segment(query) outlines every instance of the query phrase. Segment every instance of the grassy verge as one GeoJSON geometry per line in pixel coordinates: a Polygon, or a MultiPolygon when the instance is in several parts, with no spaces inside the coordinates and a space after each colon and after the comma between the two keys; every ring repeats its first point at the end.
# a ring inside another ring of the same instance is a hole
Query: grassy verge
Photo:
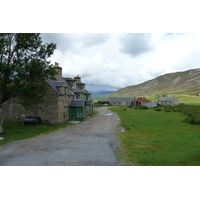
{"type": "Polygon", "coordinates": [[[117,113],[121,121],[121,125],[125,128],[126,132],[122,133],[118,133],[118,137],[121,143],[121,152],[119,156],[120,161],[125,163],[125,165],[131,165],[130,163],[134,164],[134,163],[140,166],[200,166],[200,125],[192,125],[183,122],[185,117],[182,113],[176,112],[165,112],[163,111],[157,112],[152,109],[144,110],[136,110],[132,108],[127,108],[124,110],[125,107],[112,107],[111,110],[117,113]]]}
{"type": "Polygon", "coordinates": [[[0,137],[4,137],[4,140],[0,140],[0,145],[3,145],[11,142],[28,138],[43,134],[51,133],[52,132],[66,127],[71,126],[70,124],[66,125],[37,125],[39,126],[33,125],[24,125],[20,123],[10,122],[5,122],[4,125],[4,133],[0,134],[0,137]]]}

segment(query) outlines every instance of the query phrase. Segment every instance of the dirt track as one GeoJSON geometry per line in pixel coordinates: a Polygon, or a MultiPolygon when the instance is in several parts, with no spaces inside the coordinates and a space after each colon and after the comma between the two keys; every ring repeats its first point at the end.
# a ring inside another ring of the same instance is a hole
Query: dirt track
{"type": "Polygon", "coordinates": [[[98,109],[99,113],[97,117],[93,118],[87,122],[83,122],[77,125],[72,126],[46,135],[43,135],[32,138],[14,142],[4,146],[0,147],[0,165],[3,166],[114,166],[119,164],[116,157],[114,151],[118,142],[117,142],[115,134],[117,125],[119,124],[119,120],[117,115],[108,110],[104,107],[98,109]]]}

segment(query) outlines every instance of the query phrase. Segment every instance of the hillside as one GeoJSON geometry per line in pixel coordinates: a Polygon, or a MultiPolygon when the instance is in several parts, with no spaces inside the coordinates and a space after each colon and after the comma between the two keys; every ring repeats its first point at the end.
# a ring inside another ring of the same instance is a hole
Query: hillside
{"type": "Polygon", "coordinates": [[[119,90],[113,93],[106,97],[132,97],[145,96],[168,94],[168,95],[173,94],[191,95],[195,95],[195,96],[199,95],[200,91],[200,68],[196,69],[193,69],[182,72],[171,73],[159,76],[158,77],[140,84],[126,87],[119,90]]]}
{"type": "Polygon", "coordinates": [[[115,91],[106,91],[102,90],[100,91],[90,91],[91,95],[93,100],[97,100],[105,97],[114,92],[115,91]]]}

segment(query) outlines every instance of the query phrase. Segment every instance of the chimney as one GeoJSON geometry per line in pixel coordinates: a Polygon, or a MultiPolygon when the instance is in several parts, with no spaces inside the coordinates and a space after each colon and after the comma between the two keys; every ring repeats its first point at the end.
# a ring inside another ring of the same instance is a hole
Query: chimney
{"type": "Polygon", "coordinates": [[[81,78],[78,74],[75,78],[74,76],[74,80],[78,81],[77,82],[77,83],[81,82],[81,78]]]}
{"type": "Polygon", "coordinates": [[[55,70],[58,74],[55,75],[54,78],[59,81],[62,81],[62,69],[59,65],[59,63],[55,62],[54,70],[55,68],[55,70]]]}

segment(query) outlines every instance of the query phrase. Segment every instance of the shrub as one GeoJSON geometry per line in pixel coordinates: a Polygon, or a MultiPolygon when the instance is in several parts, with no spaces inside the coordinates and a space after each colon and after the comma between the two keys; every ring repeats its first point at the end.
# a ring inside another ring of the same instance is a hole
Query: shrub
{"type": "Polygon", "coordinates": [[[165,106],[164,109],[165,112],[171,112],[173,110],[171,106],[165,106]]]}
{"type": "Polygon", "coordinates": [[[200,125],[200,114],[196,114],[195,112],[195,114],[188,116],[185,118],[184,122],[186,122],[193,125],[200,125]]]}
{"type": "Polygon", "coordinates": [[[185,122],[186,122],[190,124],[196,125],[200,125],[200,106],[196,105],[176,105],[178,106],[174,106],[173,110],[175,111],[173,112],[178,112],[182,113],[187,116],[184,121],[185,122]]]}
{"type": "Polygon", "coordinates": [[[149,108],[145,106],[139,106],[139,109],[142,109],[147,110],[149,108]]]}
{"type": "Polygon", "coordinates": [[[154,111],[162,111],[162,108],[160,107],[156,107],[158,108],[154,108],[154,111]]]}

